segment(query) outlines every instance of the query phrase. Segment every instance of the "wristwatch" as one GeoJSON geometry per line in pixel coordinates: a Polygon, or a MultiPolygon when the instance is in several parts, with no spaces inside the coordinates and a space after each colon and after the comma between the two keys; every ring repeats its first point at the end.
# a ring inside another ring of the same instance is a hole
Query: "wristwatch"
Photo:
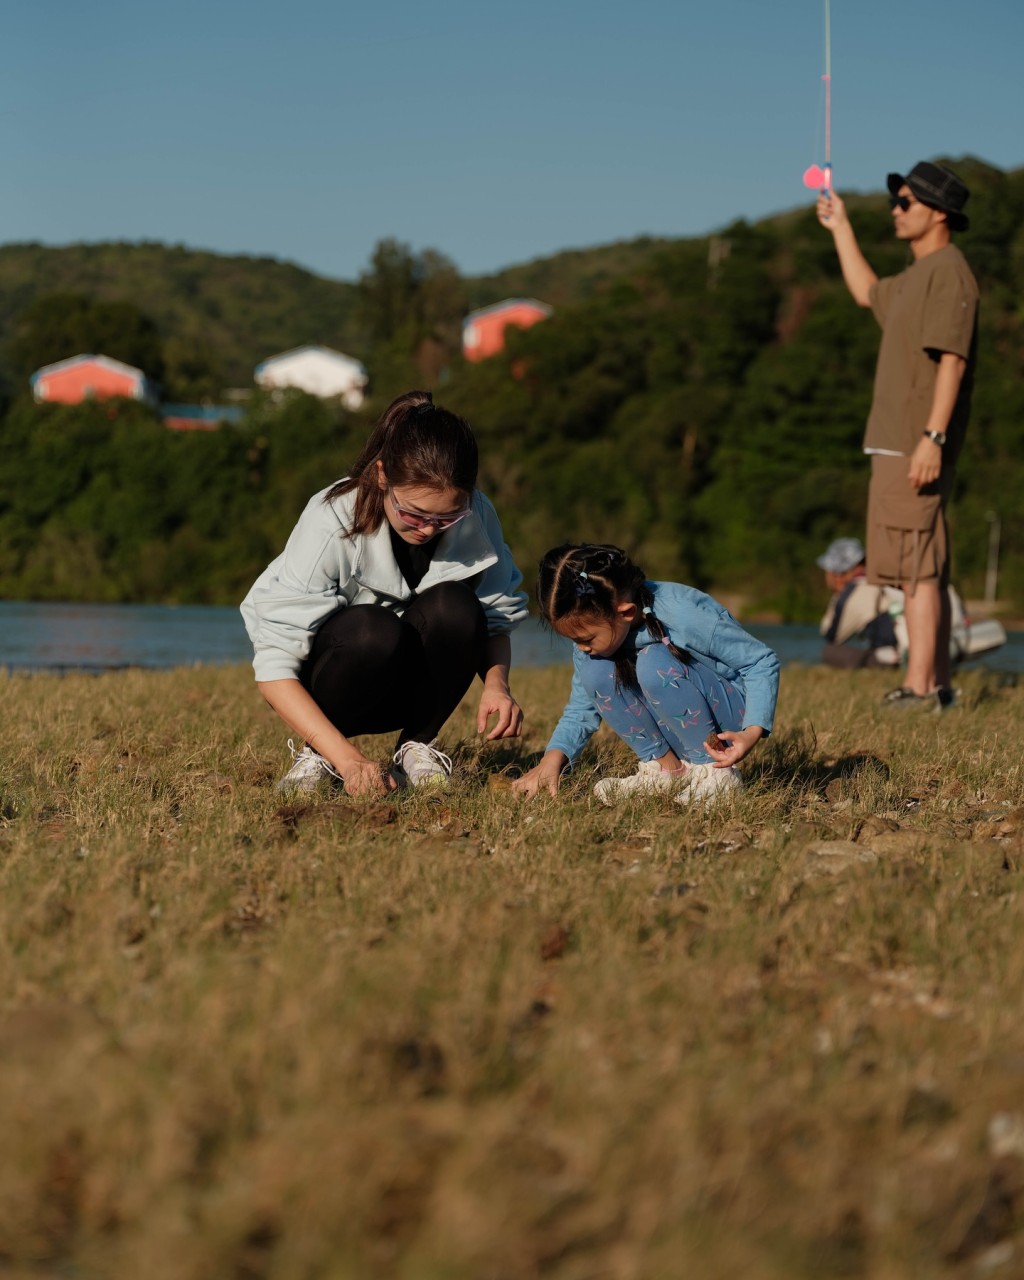
{"type": "Polygon", "coordinates": [[[946,433],[942,432],[924,430],[923,435],[928,438],[941,447],[946,443],[947,437],[946,433]]]}

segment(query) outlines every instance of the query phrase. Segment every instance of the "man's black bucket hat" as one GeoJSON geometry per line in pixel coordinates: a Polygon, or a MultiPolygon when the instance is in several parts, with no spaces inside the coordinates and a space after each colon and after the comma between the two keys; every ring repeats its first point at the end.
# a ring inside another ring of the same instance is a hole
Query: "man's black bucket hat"
{"type": "Polygon", "coordinates": [[[918,162],[905,177],[898,173],[888,173],[887,186],[892,195],[897,195],[904,183],[920,202],[946,213],[949,227],[953,231],[967,231],[969,220],[962,210],[970,195],[969,190],[959,177],[950,170],[930,162],[918,162]]]}

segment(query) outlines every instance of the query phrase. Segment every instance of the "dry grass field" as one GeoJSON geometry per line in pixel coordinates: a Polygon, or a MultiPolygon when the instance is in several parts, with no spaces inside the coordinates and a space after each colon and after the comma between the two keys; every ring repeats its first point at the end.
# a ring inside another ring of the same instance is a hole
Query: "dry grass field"
{"type": "Polygon", "coordinates": [[[879,710],[885,678],[792,667],[784,676],[777,733],[745,762],[747,793],[705,818],[660,799],[606,811],[589,794],[596,771],[633,767],[616,741],[602,737],[559,798],[523,802],[492,780],[538,754],[566,693],[566,671],[520,672],[516,681],[530,731],[517,746],[480,750],[464,709],[448,732],[458,778],[447,795],[360,804],[329,793],[312,803],[281,804],[271,787],[286,765],[286,737],[242,668],[0,678],[0,1272],[5,1279],[143,1277],[147,1280],[591,1280],[1016,1277],[1024,1271],[1024,691],[986,671],[963,675],[961,706],[941,717],[879,710]]]}

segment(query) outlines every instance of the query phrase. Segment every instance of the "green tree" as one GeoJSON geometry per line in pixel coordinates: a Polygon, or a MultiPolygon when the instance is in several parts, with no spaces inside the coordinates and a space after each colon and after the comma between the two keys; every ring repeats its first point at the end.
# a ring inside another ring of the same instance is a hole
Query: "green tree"
{"type": "Polygon", "coordinates": [[[150,379],[160,382],[164,375],[164,360],[161,340],[154,322],[132,302],[97,300],[80,294],[49,294],[39,298],[28,307],[16,323],[9,350],[10,363],[15,373],[26,379],[41,366],[83,353],[106,355],[141,369],[150,379]]]}
{"type": "Polygon", "coordinates": [[[387,237],[376,244],[368,267],[360,276],[357,283],[357,315],[367,331],[372,344],[392,343],[416,318],[419,275],[417,258],[408,245],[387,237]]]}
{"type": "Polygon", "coordinates": [[[375,381],[402,380],[417,373],[427,374],[428,382],[454,358],[461,344],[461,323],[467,308],[467,292],[455,265],[444,255],[430,248],[417,254],[407,245],[389,237],[379,242],[357,285],[357,314],[372,344],[371,363],[375,381]]]}

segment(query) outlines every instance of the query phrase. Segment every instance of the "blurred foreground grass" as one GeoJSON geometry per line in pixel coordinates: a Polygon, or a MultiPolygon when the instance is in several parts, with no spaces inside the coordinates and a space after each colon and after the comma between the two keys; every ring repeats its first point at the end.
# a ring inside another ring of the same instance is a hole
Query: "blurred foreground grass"
{"type": "Polygon", "coordinates": [[[0,1269],[5,1277],[138,1277],[173,1280],[465,1280],[967,1276],[1024,1274],[1024,777],[1024,692],[983,671],[962,677],[962,706],[942,717],[879,710],[885,678],[800,668],[785,672],[777,734],[745,764],[749,790],[732,806],[703,819],[662,800],[606,811],[589,796],[595,770],[634,767],[616,741],[603,737],[564,793],[525,805],[488,778],[539,753],[565,694],[566,672],[519,672],[516,685],[530,728],[521,745],[479,750],[464,710],[447,733],[459,779],[446,797],[281,805],[271,786],[287,765],[286,734],[258,697],[248,668],[0,678],[0,1269]]]}

